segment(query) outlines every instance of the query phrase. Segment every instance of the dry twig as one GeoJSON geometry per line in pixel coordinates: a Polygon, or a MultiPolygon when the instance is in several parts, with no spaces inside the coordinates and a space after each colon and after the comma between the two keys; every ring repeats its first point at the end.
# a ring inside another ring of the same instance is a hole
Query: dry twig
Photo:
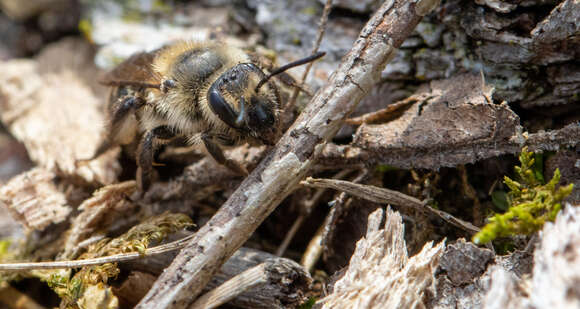
{"type": "Polygon", "coordinates": [[[329,139],[333,137],[341,126],[344,120],[354,109],[362,98],[380,78],[380,73],[388,61],[425,14],[429,13],[439,2],[435,0],[422,0],[418,1],[386,1],[366,25],[353,47],[327,85],[320,90],[294,124],[255,170],[250,174],[213,217],[197,232],[195,236],[160,277],[152,288],[136,308],[186,308],[192,303],[222,263],[245,242],[259,225],[287,195],[291,193],[308,172],[329,139]]]}
{"type": "Polygon", "coordinates": [[[159,254],[183,248],[188,241],[192,239],[194,235],[190,235],[181,239],[165,244],[146,249],[143,253],[135,252],[118,254],[96,258],[66,261],[33,262],[23,263],[6,263],[0,264],[0,271],[17,271],[39,269],[52,269],[75,268],[86,266],[127,261],[141,258],[148,256],[159,254]]]}
{"type": "MultiPolygon", "coordinates": [[[[326,29],[326,25],[328,20],[328,16],[330,13],[332,6],[332,0],[326,0],[326,1],[320,21],[316,40],[312,49],[311,54],[313,55],[317,53],[319,49],[320,45],[326,29]]],[[[299,93],[301,89],[295,88],[285,108],[288,113],[294,112],[292,111],[299,93]]],[[[301,79],[300,86],[303,86],[309,73],[309,72],[313,65],[313,62],[309,62],[306,66],[301,79]]]]}
{"type": "Polygon", "coordinates": [[[432,214],[457,227],[472,233],[477,233],[480,229],[470,223],[455,217],[450,214],[440,210],[435,209],[429,206],[424,202],[412,197],[399,192],[383,188],[367,185],[356,184],[351,182],[331,179],[315,179],[310,177],[301,182],[303,185],[321,188],[332,188],[337,190],[346,192],[355,196],[378,203],[383,203],[412,208],[422,212],[432,214]]]}

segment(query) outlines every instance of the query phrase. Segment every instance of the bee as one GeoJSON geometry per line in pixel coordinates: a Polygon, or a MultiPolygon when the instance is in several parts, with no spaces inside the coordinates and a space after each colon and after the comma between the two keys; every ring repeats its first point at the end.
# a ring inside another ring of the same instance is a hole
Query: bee
{"type": "Polygon", "coordinates": [[[203,144],[209,155],[218,162],[238,174],[247,175],[246,169],[238,163],[225,157],[222,147],[239,145],[243,143],[273,145],[280,134],[280,114],[282,106],[280,91],[271,78],[293,67],[310,62],[322,57],[325,53],[318,53],[275,69],[266,74],[257,62],[241,49],[219,43],[181,41],[154,51],[135,54],[123,62],[104,77],[102,83],[112,87],[107,108],[109,118],[107,136],[94,155],[98,156],[113,146],[136,144],[137,180],[140,191],[146,192],[151,182],[155,154],[161,146],[177,139],[185,141],[189,145],[203,144]]]}

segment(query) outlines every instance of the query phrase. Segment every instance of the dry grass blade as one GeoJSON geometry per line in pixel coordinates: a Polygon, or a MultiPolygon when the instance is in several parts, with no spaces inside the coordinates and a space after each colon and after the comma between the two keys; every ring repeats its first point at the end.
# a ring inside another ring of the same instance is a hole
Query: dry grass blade
{"type": "Polygon", "coordinates": [[[166,244],[146,249],[143,253],[135,252],[118,254],[96,258],[78,260],[68,261],[33,262],[25,263],[6,263],[0,264],[0,271],[16,271],[40,269],[55,269],[76,268],[93,265],[98,265],[108,263],[128,261],[163,253],[183,248],[188,241],[192,239],[194,235],[190,235],[183,238],[166,244]]]}
{"type": "Polygon", "coordinates": [[[443,211],[435,209],[429,206],[424,202],[412,197],[399,192],[383,188],[367,185],[356,184],[351,182],[331,179],[315,179],[310,177],[300,183],[307,186],[322,188],[332,188],[336,190],[343,191],[358,197],[364,199],[379,203],[383,203],[395,205],[403,207],[410,207],[425,213],[430,213],[457,227],[472,233],[477,233],[480,229],[470,223],[455,217],[443,211]]]}

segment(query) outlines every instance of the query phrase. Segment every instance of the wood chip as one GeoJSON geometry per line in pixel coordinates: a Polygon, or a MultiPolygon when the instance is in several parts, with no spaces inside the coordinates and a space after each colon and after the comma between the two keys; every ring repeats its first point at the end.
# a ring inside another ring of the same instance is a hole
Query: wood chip
{"type": "Polygon", "coordinates": [[[323,308],[411,308],[424,307],[424,297],[427,289],[434,292],[434,275],[438,262],[444,250],[444,242],[441,242],[434,247],[432,242],[427,243],[418,254],[410,258],[408,257],[404,237],[404,230],[400,214],[389,209],[386,213],[386,222],[382,230],[381,225],[385,211],[380,209],[370,214],[366,236],[359,241],[344,276],[336,282],[332,293],[318,302],[323,303],[323,308]]]}
{"type": "Polygon", "coordinates": [[[14,178],[9,182],[0,188],[0,206],[8,210],[13,219],[18,222],[31,229],[38,230],[42,230],[53,223],[59,223],[65,220],[72,210],[68,205],[64,194],[57,189],[53,181],[56,176],[54,173],[41,168],[35,168],[14,178]]]}
{"type": "MultiPolygon", "coordinates": [[[[74,67],[59,67],[47,73],[35,60],[13,60],[0,63],[2,70],[0,77],[0,119],[7,127],[11,134],[24,144],[32,160],[40,166],[64,176],[72,176],[90,183],[111,183],[115,181],[120,168],[116,162],[116,154],[110,153],[85,165],[77,165],[78,160],[91,158],[101,140],[104,120],[101,110],[105,93],[99,97],[94,94],[88,83],[82,80],[82,72],[76,72],[74,67]]],[[[50,62],[61,63],[63,59],[87,59],[86,64],[91,58],[87,48],[71,48],[71,40],[55,43],[47,56],[40,56],[44,62],[50,62]],[[60,52],[54,52],[55,47],[59,47],[60,52]]]]}
{"type": "Polygon", "coordinates": [[[115,218],[123,215],[126,210],[131,209],[135,206],[129,198],[136,190],[135,181],[128,181],[112,185],[106,186],[95,192],[92,197],[84,201],[79,207],[82,212],[72,220],[72,223],[65,242],[64,252],[61,256],[62,259],[67,259],[74,258],[78,249],[79,243],[94,233],[98,228],[102,228],[105,221],[110,223],[115,218]]]}

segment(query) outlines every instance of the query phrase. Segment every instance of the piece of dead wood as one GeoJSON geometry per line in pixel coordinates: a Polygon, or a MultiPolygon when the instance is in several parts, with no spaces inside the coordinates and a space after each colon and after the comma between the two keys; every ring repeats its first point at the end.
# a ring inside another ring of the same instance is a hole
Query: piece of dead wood
{"type": "Polygon", "coordinates": [[[191,304],[222,263],[245,242],[259,225],[296,186],[301,179],[306,175],[324,147],[325,142],[334,136],[346,118],[354,109],[360,100],[380,78],[380,72],[418,22],[438,4],[438,0],[420,0],[416,1],[386,1],[365,26],[350,52],[344,57],[343,61],[327,85],[318,92],[290,129],[284,135],[273,150],[244,181],[219,210],[198,232],[187,248],[181,251],[172,264],[159,278],[153,287],[136,308],[185,308],[191,304]]]}
{"type": "Polygon", "coordinates": [[[67,234],[64,246],[64,250],[60,257],[62,259],[66,259],[75,258],[80,248],[79,244],[89,236],[97,236],[92,233],[111,223],[111,221],[136,207],[136,205],[128,198],[134,193],[136,189],[135,181],[128,181],[103,187],[94,193],[92,197],[84,201],[78,209],[82,212],[72,220],[71,226],[67,234]]]}
{"type": "MultiPolygon", "coordinates": [[[[572,123],[560,129],[529,134],[525,132],[516,131],[513,136],[501,140],[479,143],[471,143],[441,148],[425,144],[424,147],[418,148],[407,146],[403,148],[390,146],[386,144],[377,145],[377,148],[369,148],[358,146],[329,144],[322,153],[319,165],[330,167],[343,166],[341,167],[358,166],[363,162],[368,165],[384,164],[401,168],[416,168],[437,169],[441,167],[453,167],[460,164],[473,163],[483,159],[506,154],[515,154],[520,152],[523,147],[527,146],[529,150],[535,152],[554,151],[567,147],[574,147],[580,144],[580,124],[572,123]]],[[[377,141],[381,140],[377,135],[377,141]]]]}
{"type": "Polygon", "coordinates": [[[63,176],[77,178],[89,183],[113,183],[120,169],[114,152],[110,152],[98,159],[81,166],[76,165],[77,160],[90,158],[101,139],[103,116],[100,110],[105,96],[97,97],[87,82],[83,81],[81,72],[77,71],[79,64],[83,64],[88,68],[94,68],[91,51],[83,41],[70,39],[55,43],[49,48],[51,60],[41,54],[36,60],[13,60],[0,63],[2,70],[0,77],[0,119],[14,137],[24,144],[31,159],[39,166],[63,176]],[[63,66],[48,71],[41,63],[51,64],[67,62],[69,67],[63,66]]]}
{"type": "Polygon", "coordinates": [[[562,147],[579,145],[580,124],[571,124],[559,130],[531,134],[523,133],[519,118],[507,104],[493,104],[490,100],[493,89],[482,84],[482,77],[476,74],[464,74],[445,80],[431,82],[429,87],[423,87],[413,95],[414,101],[409,102],[410,98],[397,103],[393,106],[413,104],[394,120],[381,123],[375,123],[386,115],[392,114],[391,107],[353,119],[352,123],[362,123],[355,135],[353,142],[346,146],[329,145],[323,153],[321,163],[331,166],[342,165],[349,162],[356,164],[364,162],[370,165],[383,164],[404,168],[421,168],[436,169],[442,167],[451,167],[505,154],[518,153],[524,145],[535,151],[555,150],[562,147]]]}
{"type": "MultiPolygon", "coordinates": [[[[286,304],[295,304],[299,302],[306,290],[305,285],[289,289],[278,289],[283,286],[277,285],[269,285],[267,286],[258,286],[238,295],[227,304],[237,307],[251,309],[258,308],[262,309],[279,308],[286,308],[286,304]]],[[[211,280],[204,290],[204,292],[208,292],[216,288],[225,282],[245,271],[269,260],[278,260],[282,263],[289,263],[294,265],[295,263],[288,259],[279,257],[265,252],[253,249],[242,247],[232,255],[232,257],[221,267],[219,271],[211,280]]],[[[157,275],[161,274],[166,267],[171,263],[177,253],[169,252],[162,255],[149,256],[145,258],[136,260],[126,264],[120,265],[126,270],[139,273],[144,272],[154,275],[153,279],[147,285],[147,289],[138,295],[134,295],[135,302],[130,305],[133,306],[144,296],[147,291],[153,284],[157,275]]],[[[297,274],[307,274],[299,280],[295,278],[294,282],[306,282],[311,279],[304,270],[297,272],[297,274]]]]}
{"type": "Polygon", "coordinates": [[[65,195],[57,189],[53,181],[57,177],[54,173],[42,168],[35,168],[18,176],[17,176],[0,188],[0,206],[7,210],[11,216],[13,220],[22,224],[27,228],[35,230],[43,230],[50,224],[63,222],[72,210],[68,204],[65,195]]]}
{"type": "MultiPolygon", "coordinates": [[[[448,245],[440,259],[436,277],[436,284],[437,294],[429,296],[428,307],[435,309],[476,308],[482,308],[482,304],[487,292],[491,294],[490,283],[496,281],[495,273],[499,269],[510,276],[505,276],[500,280],[511,278],[515,281],[513,286],[518,291],[503,291],[504,295],[512,292],[519,294],[522,286],[520,286],[521,278],[530,274],[533,261],[532,256],[522,251],[516,251],[507,255],[494,255],[488,249],[476,247],[473,243],[460,239],[448,245]]],[[[497,308],[519,308],[516,306],[504,306],[505,304],[497,308]]],[[[503,298],[496,294],[493,300],[498,300],[503,298]]],[[[500,292],[502,287],[495,289],[500,292]]]]}
{"type": "Polygon", "coordinates": [[[356,184],[351,182],[331,179],[315,179],[310,177],[300,183],[311,187],[328,188],[333,188],[333,189],[346,192],[360,198],[379,203],[384,203],[404,207],[409,207],[424,213],[433,215],[440,218],[448,223],[471,233],[477,233],[480,229],[468,222],[455,217],[448,213],[431,207],[424,202],[413,197],[399,192],[383,188],[367,185],[356,184]]]}
{"type": "Polygon", "coordinates": [[[305,293],[309,290],[312,280],[306,271],[297,263],[287,259],[276,258],[278,259],[269,259],[262,263],[245,271],[225,282],[216,288],[198,298],[194,304],[188,308],[200,309],[205,308],[215,308],[231,300],[250,289],[265,289],[286,292],[292,300],[291,302],[277,304],[271,308],[282,308],[295,307],[306,300],[305,293]]]}
{"type": "Polygon", "coordinates": [[[470,283],[476,278],[482,275],[487,268],[487,263],[492,262],[495,255],[491,250],[483,248],[479,248],[471,242],[467,242],[462,238],[451,244],[448,244],[446,249],[440,260],[439,265],[440,269],[444,272],[454,285],[458,286],[470,283]]]}
{"type": "Polygon", "coordinates": [[[410,258],[408,257],[404,237],[404,229],[400,214],[388,208],[386,212],[386,218],[384,209],[379,209],[369,215],[367,233],[365,237],[358,241],[355,251],[350,261],[348,268],[341,279],[336,282],[332,293],[319,301],[323,308],[411,308],[424,307],[426,289],[434,293],[434,274],[440,257],[444,250],[444,240],[434,247],[432,242],[427,243],[418,254],[410,258]],[[380,228],[385,218],[384,228],[380,228]]]}

